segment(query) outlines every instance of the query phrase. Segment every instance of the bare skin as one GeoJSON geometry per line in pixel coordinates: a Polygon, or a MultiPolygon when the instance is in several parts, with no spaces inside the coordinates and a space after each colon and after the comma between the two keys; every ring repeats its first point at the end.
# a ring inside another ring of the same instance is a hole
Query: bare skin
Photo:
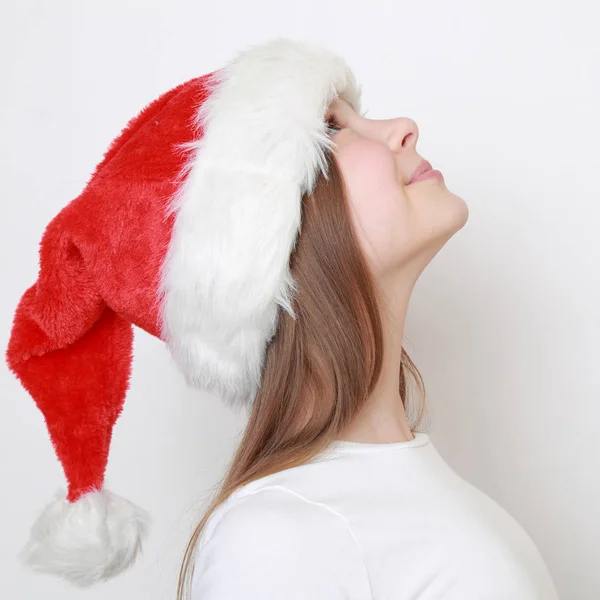
{"type": "Polygon", "coordinates": [[[406,184],[423,159],[416,150],[419,133],[417,124],[410,118],[370,119],[357,114],[347,102],[338,97],[329,107],[327,115],[340,129],[331,136],[336,144],[335,153],[348,188],[352,220],[365,256],[385,297],[385,305],[381,307],[384,341],[384,358],[381,376],[364,409],[337,438],[351,441],[373,443],[389,443],[413,440],[399,392],[399,372],[405,320],[412,291],[419,276],[448,240],[466,224],[470,212],[463,199],[449,191],[443,180],[432,179],[406,184]]]}

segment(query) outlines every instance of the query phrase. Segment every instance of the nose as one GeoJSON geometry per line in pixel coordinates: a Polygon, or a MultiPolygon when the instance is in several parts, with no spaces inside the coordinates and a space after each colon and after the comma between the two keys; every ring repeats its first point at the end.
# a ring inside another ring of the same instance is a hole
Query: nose
{"type": "Polygon", "coordinates": [[[388,119],[385,132],[386,142],[392,151],[399,152],[409,147],[414,148],[419,138],[419,130],[415,121],[406,117],[397,117],[399,118],[388,119]]]}

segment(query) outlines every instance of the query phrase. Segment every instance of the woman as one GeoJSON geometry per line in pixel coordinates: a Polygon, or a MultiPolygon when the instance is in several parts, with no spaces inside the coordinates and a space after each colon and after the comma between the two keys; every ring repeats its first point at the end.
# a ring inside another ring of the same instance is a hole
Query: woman
{"type": "Polygon", "coordinates": [[[297,321],[285,315],[268,350],[263,379],[243,437],[219,491],[191,539],[180,583],[180,593],[191,558],[195,558],[191,600],[257,599],[364,600],[486,599],[543,600],[558,598],[548,571],[528,533],[497,503],[456,474],[436,451],[427,433],[420,431],[423,403],[416,425],[408,423],[408,373],[423,382],[401,343],[410,294],[420,274],[448,240],[465,225],[469,215],[465,202],[446,187],[444,180],[417,152],[419,131],[415,122],[407,118],[375,120],[358,115],[344,99],[335,99],[328,114],[336,151],[328,156],[329,180],[321,176],[313,194],[304,197],[302,232],[290,265],[300,289],[294,306],[297,321]]]}
{"type": "Polygon", "coordinates": [[[468,218],[467,206],[417,152],[418,128],[410,118],[371,120],[360,114],[360,89],[341,57],[308,44],[279,39],[243,52],[221,70],[180,84],[144,108],[113,142],[81,194],[59,212],[45,230],[40,249],[40,273],[17,307],[7,354],[9,365],[40,408],[69,485],[40,514],[23,555],[27,565],[84,586],[115,576],[134,563],[146,536],[147,512],[103,487],[112,429],[122,409],[130,375],[134,324],[164,340],[190,383],[250,409],[248,425],[222,485],[187,546],[177,591],[181,600],[190,590],[192,600],[262,599],[345,600],[552,600],[557,597],[547,568],[527,532],[495,502],[450,470],[420,426],[425,406],[419,401],[416,419],[409,409],[409,373],[425,394],[420,375],[401,345],[409,297],[421,271],[468,218]]]}

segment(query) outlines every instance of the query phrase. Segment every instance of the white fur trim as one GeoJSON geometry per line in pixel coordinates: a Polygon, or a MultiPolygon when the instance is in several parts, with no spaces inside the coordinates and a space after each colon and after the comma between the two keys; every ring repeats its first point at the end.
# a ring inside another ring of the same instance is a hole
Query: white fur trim
{"type": "Polygon", "coordinates": [[[331,101],[339,95],[360,112],[360,88],[342,58],[319,46],[280,37],[265,45],[250,47],[213,75],[210,96],[198,110],[196,124],[204,135],[190,146],[194,150],[181,173],[186,177],[170,207],[177,215],[161,278],[162,333],[189,384],[218,392],[230,406],[250,406],[261,380],[265,350],[276,329],[279,306],[293,316],[292,297],[296,289],[288,265],[300,227],[302,194],[312,191],[320,169],[326,174],[325,150],[334,148],[324,118],[331,101]]]}
{"type": "Polygon", "coordinates": [[[72,504],[66,500],[65,491],[60,489],[51,503],[41,513],[32,528],[30,539],[19,555],[21,561],[36,571],[58,575],[78,586],[84,587],[115,576],[132,564],[140,550],[150,524],[149,514],[123,498],[103,489],[87,493],[72,504]]]}

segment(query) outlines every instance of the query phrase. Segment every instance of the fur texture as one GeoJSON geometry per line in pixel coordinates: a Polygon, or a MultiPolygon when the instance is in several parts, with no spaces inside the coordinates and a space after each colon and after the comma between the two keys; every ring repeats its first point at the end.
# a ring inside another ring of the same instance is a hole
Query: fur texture
{"type": "Polygon", "coordinates": [[[68,501],[63,490],[58,491],[54,499],[39,516],[32,529],[30,539],[19,555],[21,561],[36,571],[58,575],[80,587],[85,587],[116,575],[131,565],[140,551],[151,520],[148,513],[121,497],[103,489],[85,494],[75,502],[68,501]]]}
{"type": "Polygon", "coordinates": [[[40,246],[40,267],[37,280],[23,295],[16,310],[6,355],[7,363],[42,411],[54,449],[69,485],[40,516],[22,558],[36,570],[60,574],[81,586],[116,575],[133,561],[147,532],[147,513],[102,489],[113,428],[122,410],[131,375],[133,324],[166,341],[190,384],[216,392],[231,406],[250,405],[259,386],[266,347],[275,332],[279,308],[293,315],[292,303],[295,287],[287,265],[300,229],[301,196],[312,190],[319,170],[325,171],[324,152],[332,144],[323,118],[330,102],[340,94],[359,112],[360,90],[343,60],[321,47],[282,38],[243,51],[223,69],[190,80],[162,94],[133,118],[113,141],[82,192],[58,213],[46,228],[40,246]]]}
{"type": "Polygon", "coordinates": [[[113,427],[123,408],[132,365],[133,324],[158,336],[158,301],[159,273],[171,235],[173,219],[166,217],[170,199],[177,190],[177,176],[186,158],[177,146],[194,138],[193,120],[198,104],[206,94],[203,78],[197,78],[166,92],[141,111],[112,143],[82,192],[59,212],[46,227],[40,246],[40,266],[37,281],[23,294],[16,310],[6,356],[8,365],[31,395],[45,418],[52,443],[69,483],[68,499],[73,502],[88,490],[102,488],[113,427]]]}
{"type": "Polygon", "coordinates": [[[330,102],[339,94],[359,112],[360,91],[350,70],[340,57],[317,45],[280,38],[264,45],[249,48],[212,76],[210,94],[197,113],[197,124],[201,134],[194,144],[191,158],[184,166],[185,180],[171,205],[176,218],[162,277],[162,334],[190,384],[217,392],[232,408],[251,404],[260,383],[266,346],[275,333],[279,306],[293,316],[292,299],[296,287],[287,266],[300,228],[302,194],[312,191],[319,169],[326,173],[324,150],[333,147],[323,118],[330,102]]]}
{"type": "Polygon", "coordinates": [[[117,574],[135,558],[146,530],[146,517],[125,500],[102,491],[89,495],[89,490],[102,490],[114,425],[123,408],[132,365],[133,324],[158,337],[158,276],[170,239],[173,219],[168,216],[168,201],[178,188],[177,176],[186,158],[178,146],[190,142],[195,134],[193,123],[198,104],[206,95],[203,76],[184,83],[162,94],[133,118],[111,144],[80,195],[67,204],[46,227],[39,249],[40,265],[37,281],[23,294],[16,310],[6,355],[7,363],[42,412],[55,453],[62,465],[68,484],[67,497],[55,500],[38,520],[22,558],[36,570],[59,574],[82,586],[117,574]]]}

